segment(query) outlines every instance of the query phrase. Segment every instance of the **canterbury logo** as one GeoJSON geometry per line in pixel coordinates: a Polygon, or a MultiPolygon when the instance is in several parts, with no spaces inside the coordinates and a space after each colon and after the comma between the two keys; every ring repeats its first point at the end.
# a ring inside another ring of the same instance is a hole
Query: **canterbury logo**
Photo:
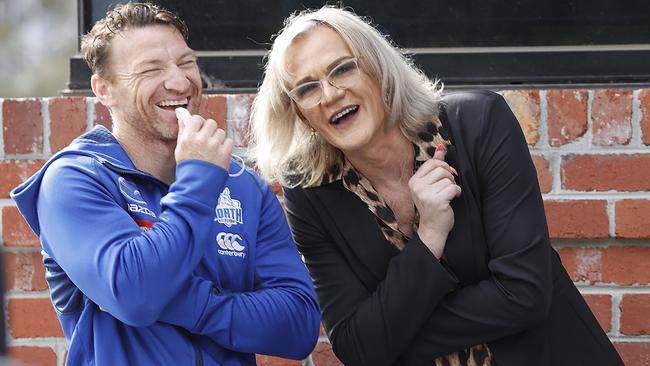
{"type": "Polygon", "coordinates": [[[222,232],[217,235],[216,239],[217,243],[222,249],[229,250],[243,251],[244,247],[236,240],[243,240],[238,234],[224,233],[222,232]]]}

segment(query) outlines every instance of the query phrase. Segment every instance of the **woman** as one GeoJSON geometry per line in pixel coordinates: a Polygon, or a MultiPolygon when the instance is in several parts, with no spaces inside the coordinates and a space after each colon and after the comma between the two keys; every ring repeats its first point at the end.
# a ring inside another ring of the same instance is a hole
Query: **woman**
{"type": "Polygon", "coordinates": [[[490,365],[509,366],[534,365],[622,365],[621,360],[563,268],[549,242],[542,199],[526,142],[515,118],[500,95],[485,91],[446,95],[368,23],[348,11],[326,7],[316,11],[305,11],[289,18],[275,40],[267,60],[265,75],[253,108],[253,128],[258,166],[267,179],[279,181],[285,188],[286,206],[293,234],[313,278],[322,309],[323,322],[336,355],[347,365],[490,365]]]}

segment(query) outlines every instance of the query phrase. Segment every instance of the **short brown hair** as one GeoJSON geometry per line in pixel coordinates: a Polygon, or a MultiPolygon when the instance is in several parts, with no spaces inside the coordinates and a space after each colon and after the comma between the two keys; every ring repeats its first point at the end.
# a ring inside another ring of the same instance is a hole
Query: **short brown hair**
{"type": "Polygon", "coordinates": [[[129,3],[117,5],[115,8],[108,11],[105,17],[96,22],[90,31],[81,37],[81,50],[85,60],[92,72],[103,77],[109,77],[109,73],[108,56],[110,49],[111,42],[115,35],[127,29],[139,28],[154,25],[166,25],[171,26],[178,30],[187,41],[188,35],[188,30],[186,25],[176,14],[158,6],[150,3],[129,3]]]}

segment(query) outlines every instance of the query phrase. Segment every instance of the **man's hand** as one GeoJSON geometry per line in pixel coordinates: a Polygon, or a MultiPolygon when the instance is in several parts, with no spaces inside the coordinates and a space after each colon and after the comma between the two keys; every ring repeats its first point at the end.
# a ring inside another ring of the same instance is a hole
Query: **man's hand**
{"type": "Polygon", "coordinates": [[[227,138],[224,130],[218,128],[217,123],[211,119],[205,119],[198,115],[191,115],[186,109],[178,108],[177,114],[179,125],[179,130],[175,154],[176,162],[179,163],[184,160],[200,160],[212,163],[228,170],[230,164],[231,154],[233,147],[233,141],[229,138],[227,138]]]}

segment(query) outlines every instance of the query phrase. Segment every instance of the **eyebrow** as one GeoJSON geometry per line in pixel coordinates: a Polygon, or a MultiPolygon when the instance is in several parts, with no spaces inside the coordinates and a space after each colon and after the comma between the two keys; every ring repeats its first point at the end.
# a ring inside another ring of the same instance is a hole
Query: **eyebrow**
{"type": "MultiPolygon", "coordinates": [[[[327,66],[327,69],[328,73],[339,64],[344,60],[354,58],[354,56],[348,55],[347,56],[343,56],[336,59],[327,66]]],[[[296,86],[300,85],[306,82],[312,81],[316,81],[315,80],[314,78],[310,76],[306,76],[299,80],[295,85],[296,86]]]]}
{"type": "MultiPolygon", "coordinates": [[[[159,65],[163,63],[161,60],[157,59],[153,58],[155,59],[145,59],[142,61],[136,62],[134,66],[135,68],[144,67],[151,65],[159,65]]],[[[181,55],[178,59],[179,60],[185,59],[189,56],[196,57],[194,52],[193,50],[189,50],[181,55]]]]}
{"type": "Polygon", "coordinates": [[[183,59],[189,56],[193,57],[195,58],[196,56],[195,51],[191,50],[188,51],[182,54],[179,58],[179,59],[183,59]]]}

